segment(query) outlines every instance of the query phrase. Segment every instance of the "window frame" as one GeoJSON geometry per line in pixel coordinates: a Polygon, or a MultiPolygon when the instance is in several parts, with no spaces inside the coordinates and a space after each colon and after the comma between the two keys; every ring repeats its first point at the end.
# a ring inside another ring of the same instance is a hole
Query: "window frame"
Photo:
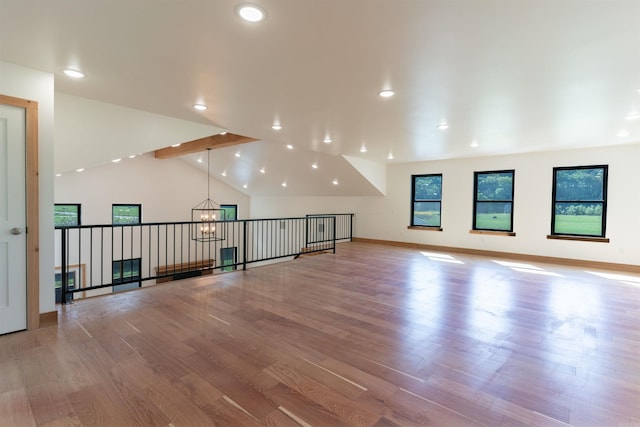
{"type": "Polygon", "coordinates": [[[135,258],[112,260],[112,284],[114,293],[141,287],[142,265],[142,259],[139,257],[135,258]],[[125,277],[125,265],[129,264],[129,270],[131,270],[133,266],[137,264],[138,274],[125,277]],[[119,266],[119,275],[114,272],[116,266],[119,266]]]}
{"type": "Polygon", "coordinates": [[[236,204],[220,204],[220,209],[224,210],[225,214],[224,222],[225,221],[236,221],[237,219],[238,209],[238,205],[236,204]],[[228,218],[227,215],[228,210],[226,209],[230,209],[233,208],[235,216],[234,218],[228,218]]]}
{"type": "Polygon", "coordinates": [[[472,231],[485,231],[503,233],[513,233],[514,226],[515,182],[515,169],[503,169],[505,170],[482,171],[474,171],[473,207],[472,227],[472,231]],[[483,228],[478,227],[477,220],[477,209],[479,203],[508,203],[511,205],[510,212],[510,225],[509,229],[483,228]],[[478,200],[478,178],[484,175],[503,174],[510,173],[511,175],[511,199],[478,200]]]}
{"type": "Polygon", "coordinates": [[[225,272],[237,270],[237,253],[238,249],[237,246],[233,246],[229,247],[221,247],[220,249],[221,271],[225,271],[225,272]],[[231,252],[232,257],[231,258],[224,256],[231,252]],[[226,264],[227,260],[232,262],[230,264],[226,264]]]}
{"type": "Polygon", "coordinates": [[[112,224],[117,225],[137,225],[142,223],[142,204],[127,204],[116,203],[112,204],[112,224]],[[114,222],[114,209],[117,207],[137,207],[138,209],[138,222],[118,223],[114,222]]]}
{"type": "Polygon", "coordinates": [[[68,226],[70,227],[79,226],[82,224],[81,219],[81,204],[79,203],[54,203],[54,227],[68,226]],[[59,206],[73,206],[77,207],[77,223],[75,224],[70,224],[60,225],[56,224],[56,207],[58,207],[59,206]]]}
{"type": "Polygon", "coordinates": [[[410,227],[441,230],[442,224],[442,205],[443,173],[431,173],[429,174],[421,174],[411,175],[411,194],[410,227]],[[416,224],[415,219],[415,209],[416,203],[423,203],[421,202],[439,203],[439,208],[438,212],[439,220],[439,224],[437,225],[416,224]],[[416,181],[420,178],[428,178],[431,177],[439,177],[440,181],[440,193],[438,199],[416,199],[416,181]]]}
{"type": "Polygon", "coordinates": [[[551,237],[561,237],[565,236],[571,238],[587,238],[606,239],[607,206],[608,192],[608,165],[587,165],[583,166],[565,166],[553,168],[552,187],[551,214],[551,237]],[[603,169],[602,188],[602,200],[598,201],[594,200],[567,200],[557,201],[557,176],[559,171],[576,170],[586,170],[588,169],[603,169]],[[596,204],[601,204],[602,208],[601,229],[601,234],[558,233],[555,231],[556,225],[556,203],[564,203],[587,204],[591,205],[596,204]]]}

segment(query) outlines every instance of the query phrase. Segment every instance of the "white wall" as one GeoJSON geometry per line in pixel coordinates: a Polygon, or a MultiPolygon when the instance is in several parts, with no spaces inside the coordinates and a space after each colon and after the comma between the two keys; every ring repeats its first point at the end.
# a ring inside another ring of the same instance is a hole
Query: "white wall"
{"type": "MultiPolygon", "coordinates": [[[[120,163],[111,163],[88,169],[83,172],[69,172],[55,178],[55,203],[80,203],[82,212],[81,224],[111,224],[112,204],[142,204],[143,222],[158,222],[191,221],[191,208],[207,198],[207,174],[178,159],[155,159],[152,154],[146,154],[132,159],[125,158],[120,163]]],[[[211,198],[219,204],[238,204],[238,219],[248,218],[249,210],[249,200],[247,196],[210,177],[211,198]]]]}
{"type": "Polygon", "coordinates": [[[54,121],[54,79],[52,74],[39,71],[0,61],[0,93],[10,96],[37,101],[38,105],[39,171],[39,199],[40,211],[39,226],[40,240],[39,245],[40,261],[40,313],[55,311],[55,299],[53,282],[54,278],[54,246],[53,217],[53,147],[54,121]]]}
{"type": "Polygon", "coordinates": [[[116,158],[125,158],[129,155],[148,152],[177,143],[181,143],[220,133],[222,129],[178,119],[61,93],[55,93],[55,172],[64,172],[105,164],[116,158]]]}
{"type": "Polygon", "coordinates": [[[637,225],[640,217],[640,168],[637,163],[640,158],[640,144],[602,148],[425,162],[389,165],[387,172],[387,195],[379,197],[341,198],[251,198],[251,217],[299,216],[308,213],[355,213],[355,237],[483,250],[635,265],[640,265],[640,229],[637,225]],[[607,164],[609,168],[607,224],[606,237],[610,238],[610,243],[552,240],[546,238],[550,231],[552,176],[553,167],[590,165],[607,164]],[[473,208],[473,171],[488,171],[515,168],[514,223],[515,237],[470,234],[473,208]],[[443,173],[442,232],[406,229],[410,221],[411,174],[443,173]]]}

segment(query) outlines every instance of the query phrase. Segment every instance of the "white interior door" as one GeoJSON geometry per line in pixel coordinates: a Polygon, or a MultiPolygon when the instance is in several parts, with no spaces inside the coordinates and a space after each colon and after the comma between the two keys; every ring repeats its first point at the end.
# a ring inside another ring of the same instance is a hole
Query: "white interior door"
{"type": "Polygon", "coordinates": [[[25,147],[26,111],[22,108],[4,105],[0,105],[0,334],[26,329],[27,325],[26,244],[26,198],[25,165],[26,155],[25,147]]]}

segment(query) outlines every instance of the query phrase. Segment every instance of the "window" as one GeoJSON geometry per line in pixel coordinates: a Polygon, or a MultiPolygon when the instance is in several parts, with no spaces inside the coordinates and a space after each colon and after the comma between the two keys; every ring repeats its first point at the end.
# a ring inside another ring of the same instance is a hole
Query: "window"
{"type": "Polygon", "coordinates": [[[134,258],[132,259],[116,260],[112,262],[112,274],[113,292],[120,292],[140,287],[140,268],[141,258],[134,258]],[[116,285],[119,283],[123,283],[124,282],[128,282],[120,285],[116,285]]]}
{"type": "MultiPolygon", "coordinates": [[[[55,303],[62,303],[62,272],[55,272],[55,303]]],[[[76,281],[76,270],[67,271],[67,281],[68,285],[66,289],[71,290],[75,289],[76,281]]],[[[73,293],[68,293],[66,296],[67,302],[73,301],[73,293]]]]}
{"type": "Polygon", "coordinates": [[[54,204],[54,226],[77,226],[81,225],[81,204],[54,204]]]}
{"type": "Polygon", "coordinates": [[[428,175],[412,175],[412,205],[411,226],[430,227],[441,227],[441,208],[442,186],[442,174],[430,174],[428,175]]]}
{"type": "Polygon", "coordinates": [[[220,248],[220,256],[222,263],[222,271],[231,271],[236,270],[237,267],[235,266],[237,255],[237,247],[227,247],[225,248],[220,248]]]}
{"type": "Polygon", "coordinates": [[[605,237],[607,182],[608,166],[582,166],[580,167],[554,167],[553,187],[552,224],[551,222],[552,235],[588,236],[593,237],[605,237]]]}
{"type": "Polygon", "coordinates": [[[224,216],[224,220],[229,221],[233,221],[237,220],[237,205],[235,204],[222,204],[221,206],[220,204],[220,209],[224,210],[225,214],[224,216]]]}
{"type": "Polygon", "coordinates": [[[514,183],[514,170],[503,170],[505,171],[474,172],[474,203],[473,230],[483,230],[513,232],[513,205],[514,183]]]}
{"type": "Polygon", "coordinates": [[[141,224],[141,209],[142,209],[140,204],[112,204],[112,224],[141,224]]]}

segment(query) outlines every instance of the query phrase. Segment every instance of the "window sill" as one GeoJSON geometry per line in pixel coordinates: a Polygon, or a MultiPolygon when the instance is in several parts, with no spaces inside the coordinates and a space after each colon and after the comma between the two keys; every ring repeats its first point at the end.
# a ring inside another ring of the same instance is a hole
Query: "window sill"
{"type": "Polygon", "coordinates": [[[473,230],[473,229],[468,232],[471,234],[493,235],[502,236],[507,236],[512,237],[517,236],[515,232],[500,231],[484,230],[473,230]]]}
{"type": "Polygon", "coordinates": [[[426,226],[408,226],[407,229],[413,230],[432,231],[437,231],[441,232],[444,230],[440,227],[426,226]]]}
{"type": "Polygon", "coordinates": [[[547,239],[563,240],[582,241],[591,242],[610,243],[610,238],[592,237],[570,236],[566,235],[547,235],[547,239]]]}

